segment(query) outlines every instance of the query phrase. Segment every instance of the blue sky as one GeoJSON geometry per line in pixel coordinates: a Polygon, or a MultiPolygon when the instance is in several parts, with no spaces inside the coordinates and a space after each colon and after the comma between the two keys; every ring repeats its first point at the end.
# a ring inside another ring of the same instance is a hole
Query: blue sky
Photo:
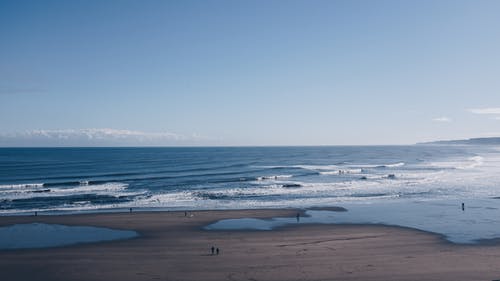
{"type": "Polygon", "coordinates": [[[283,145],[408,144],[423,141],[500,135],[500,1],[200,1],[4,1],[0,1],[0,145],[283,145]]]}

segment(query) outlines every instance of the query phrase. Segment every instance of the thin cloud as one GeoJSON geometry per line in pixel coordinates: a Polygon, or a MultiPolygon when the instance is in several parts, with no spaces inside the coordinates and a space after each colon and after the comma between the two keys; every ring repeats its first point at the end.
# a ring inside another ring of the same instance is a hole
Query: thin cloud
{"type": "Polygon", "coordinates": [[[144,132],[140,131],[124,130],[106,128],[98,129],[93,128],[91,129],[77,129],[55,130],[34,130],[25,132],[20,135],[30,137],[40,137],[54,139],[64,139],[79,138],[91,140],[108,139],[134,139],[140,141],[159,139],[172,140],[178,140],[187,139],[183,135],[165,132],[157,133],[144,132]]]}
{"type": "Polygon", "coordinates": [[[444,117],[439,117],[432,119],[432,121],[437,122],[447,123],[452,122],[452,119],[448,117],[442,116],[444,117]]]}
{"type": "Polygon", "coordinates": [[[490,115],[500,115],[500,107],[498,108],[476,108],[466,110],[468,111],[475,114],[490,115]]]}
{"type": "Polygon", "coordinates": [[[186,135],[169,132],[149,132],[104,128],[92,128],[88,129],[74,129],[52,130],[33,130],[22,132],[7,134],[0,134],[0,145],[27,146],[158,146],[181,145],[195,145],[202,142],[206,142],[215,141],[215,139],[198,135],[199,134],[186,135]]]}

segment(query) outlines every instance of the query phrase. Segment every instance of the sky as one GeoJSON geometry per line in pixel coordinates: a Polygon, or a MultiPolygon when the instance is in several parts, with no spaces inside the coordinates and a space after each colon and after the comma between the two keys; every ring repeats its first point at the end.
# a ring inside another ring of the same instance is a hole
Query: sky
{"type": "Polygon", "coordinates": [[[331,1],[256,0],[248,1],[181,0],[177,1],[105,1],[99,0],[45,1],[1,0],[0,5],[0,146],[50,146],[235,145],[358,145],[411,144],[424,141],[500,136],[500,1],[433,1],[427,0],[403,1],[361,0],[331,1]]]}

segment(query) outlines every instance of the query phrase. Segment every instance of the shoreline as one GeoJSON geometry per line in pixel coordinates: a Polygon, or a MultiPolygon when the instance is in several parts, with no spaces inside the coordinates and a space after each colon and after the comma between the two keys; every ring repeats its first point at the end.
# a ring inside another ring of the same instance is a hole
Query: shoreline
{"type": "Polygon", "coordinates": [[[189,280],[332,280],[491,280],[500,278],[500,248],[499,244],[463,245],[451,243],[438,234],[397,226],[362,224],[311,224],[291,225],[268,231],[251,231],[203,230],[203,226],[222,219],[249,217],[267,219],[278,217],[294,217],[299,209],[252,209],[248,210],[227,210],[193,211],[194,217],[184,217],[184,211],[81,214],[49,216],[0,216],[0,226],[22,223],[42,222],[69,225],[84,225],[137,231],[139,236],[132,239],[80,244],[64,247],[0,251],[0,269],[8,280],[189,280]],[[221,254],[213,257],[208,250],[213,245],[221,248],[221,254]]]}
{"type": "MultiPolygon", "coordinates": [[[[73,213],[49,214],[42,213],[37,215],[6,215],[0,216],[0,227],[10,226],[16,224],[42,223],[53,224],[61,224],[71,226],[94,226],[114,229],[114,227],[110,227],[100,223],[94,224],[100,220],[96,217],[108,215],[113,217],[118,216],[133,216],[138,214],[144,216],[154,216],[157,214],[167,214],[178,215],[178,217],[184,217],[184,213],[193,214],[209,214],[209,216],[217,216],[212,220],[200,222],[201,224],[191,230],[214,232],[262,232],[279,231],[296,228],[321,227],[340,227],[344,226],[363,227],[386,227],[419,232],[438,237],[444,244],[466,247],[479,247],[500,246],[500,237],[489,239],[478,239],[473,243],[459,243],[448,240],[445,234],[402,225],[383,223],[351,223],[347,222],[331,223],[289,223],[268,229],[255,229],[251,228],[235,229],[205,229],[206,226],[222,220],[249,218],[253,219],[270,220],[278,218],[294,218],[298,212],[302,218],[311,217],[306,212],[310,210],[317,211],[346,212],[349,210],[339,206],[328,206],[326,207],[294,208],[272,208],[250,209],[220,209],[202,210],[198,209],[188,210],[168,210],[136,209],[132,212],[126,210],[116,209],[111,209],[108,211],[73,213]],[[241,216],[241,214],[248,214],[248,216],[241,216]]],[[[127,230],[140,231],[136,229],[127,227],[122,230],[127,230]]],[[[84,243],[84,244],[107,243],[103,242],[84,243]]],[[[132,239],[140,238],[140,235],[132,239]]],[[[5,250],[0,249],[0,253],[5,250]]]]}

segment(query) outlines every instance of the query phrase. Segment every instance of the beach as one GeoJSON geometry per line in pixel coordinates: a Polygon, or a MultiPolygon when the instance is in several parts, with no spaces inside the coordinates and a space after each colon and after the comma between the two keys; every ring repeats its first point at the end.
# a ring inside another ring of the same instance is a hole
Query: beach
{"type": "Polygon", "coordinates": [[[186,212],[146,212],[81,214],[49,216],[0,216],[0,226],[35,222],[56,224],[103,227],[137,231],[140,236],[131,239],[40,249],[8,250],[0,251],[0,271],[3,280],[492,280],[500,278],[500,246],[493,243],[486,245],[459,245],[448,242],[439,235],[406,228],[380,225],[300,225],[287,226],[270,231],[223,231],[203,230],[204,226],[222,219],[237,218],[257,218],[294,217],[299,210],[293,209],[267,209],[263,210],[233,210],[199,211],[186,212]],[[211,255],[211,246],[221,249],[219,255],[211,255]]]}
{"type": "Polygon", "coordinates": [[[500,84],[495,74],[500,72],[500,0],[470,1],[367,1],[239,1],[223,0],[201,1],[1,0],[0,5],[0,199],[0,281],[347,281],[351,280],[386,281],[500,281],[500,84]]]}

